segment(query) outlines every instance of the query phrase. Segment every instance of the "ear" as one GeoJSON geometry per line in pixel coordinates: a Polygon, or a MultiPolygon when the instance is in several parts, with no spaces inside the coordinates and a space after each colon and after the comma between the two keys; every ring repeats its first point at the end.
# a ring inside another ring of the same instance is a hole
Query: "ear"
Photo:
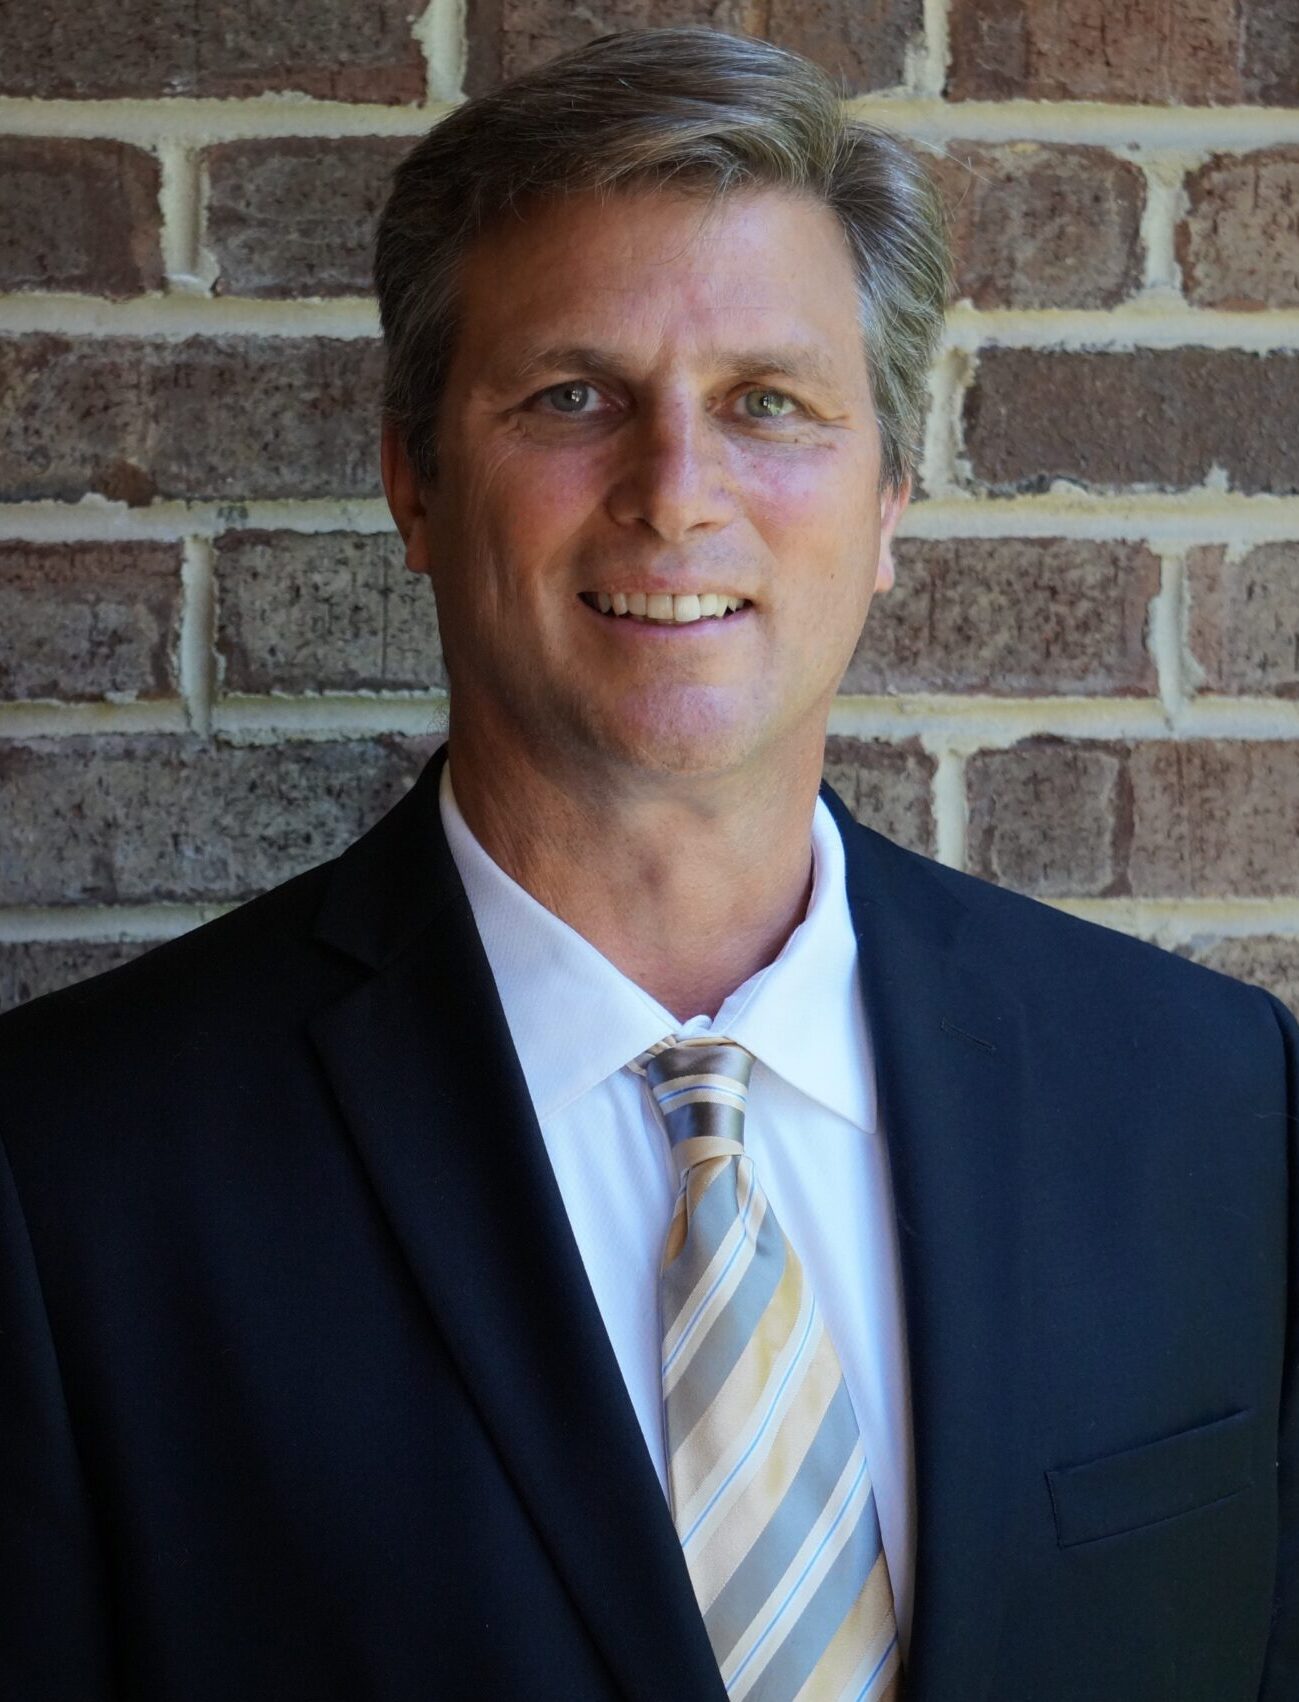
{"type": "Polygon", "coordinates": [[[397,427],[389,421],[384,423],[381,440],[381,472],[386,498],[396,526],[406,545],[406,565],[411,571],[427,574],[431,572],[428,518],[421,485],[397,427]]]}
{"type": "Polygon", "coordinates": [[[888,488],[881,491],[881,516],[878,557],[875,581],[875,593],[890,590],[895,582],[895,568],[892,550],[894,534],[910,500],[912,485],[909,476],[896,490],[888,488]]]}

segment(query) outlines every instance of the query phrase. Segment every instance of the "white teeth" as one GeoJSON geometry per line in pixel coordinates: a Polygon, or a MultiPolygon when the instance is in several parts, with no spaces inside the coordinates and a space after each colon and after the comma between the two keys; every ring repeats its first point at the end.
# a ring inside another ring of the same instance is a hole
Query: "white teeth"
{"type": "Polygon", "coordinates": [[[693,594],[598,592],[586,595],[602,613],[646,619],[664,624],[687,624],[706,618],[719,618],[740,608],[744,601],[742,597],[715,593],[693,594]]]}

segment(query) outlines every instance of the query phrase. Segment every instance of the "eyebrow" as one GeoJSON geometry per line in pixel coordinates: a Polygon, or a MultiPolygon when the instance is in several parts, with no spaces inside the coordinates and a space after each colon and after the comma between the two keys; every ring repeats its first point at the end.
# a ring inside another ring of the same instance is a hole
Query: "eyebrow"
{"type": "MultiPolygon", "coordinates": [[[[777,375],[837,392],[841,382],[833,364],[815,349],[801,345],[785,345],[743,350],[704,350],[704,360],[731,380],[746,374],[777,375]]],[[[616,355],[593,347],[556,345],[523,350],[517,357],[504,357],[492,374],[499,381],[519,384],[548,371],[578,369],[626,382],[630,371],[616,355]]]]}

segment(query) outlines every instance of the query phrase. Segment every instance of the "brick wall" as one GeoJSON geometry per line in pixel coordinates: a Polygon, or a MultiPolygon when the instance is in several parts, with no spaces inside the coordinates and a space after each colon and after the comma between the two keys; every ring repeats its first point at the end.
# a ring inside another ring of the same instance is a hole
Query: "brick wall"
{"type": "Polygon", "coordinates": [[[933,389],[921,495],[907,523],[896,591],[876,603],[832,722],[826,771],[862,818],[942,859],[1266,983],[1299,1006],[1299,0],[883,0],[564,5],[548,0],[434,0],[423,13],[398,1],[283,0],[275,9],[88,0],[55,32],[49,7],[18,8],[9,22],[0,86],[0,1005],[104,968],[333,853],[402,793],[445,729],[444,683],[428,584],[404,572],[377,481],[377,319],[366,293],[370,230],[392,162],[452,102],[608,27],[699,20],[763,33],[830,66],[860,112],[908,134],[939,171],[953,210],[961,279],[933,389]]]}

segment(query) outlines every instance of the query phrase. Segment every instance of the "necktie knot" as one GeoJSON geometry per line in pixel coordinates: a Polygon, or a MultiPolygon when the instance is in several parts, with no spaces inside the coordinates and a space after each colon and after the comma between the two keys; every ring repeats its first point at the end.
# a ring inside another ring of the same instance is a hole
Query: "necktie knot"
{"type": "Polygon", "coordinates": [[[754,1055],[736,1042],[709,1036],[649,1049],[634,1062],[643,1069],[679,1163],[686,1167],[707,1157],[737,1156],[743,1153],[744,1118],[754,1055]]]}

